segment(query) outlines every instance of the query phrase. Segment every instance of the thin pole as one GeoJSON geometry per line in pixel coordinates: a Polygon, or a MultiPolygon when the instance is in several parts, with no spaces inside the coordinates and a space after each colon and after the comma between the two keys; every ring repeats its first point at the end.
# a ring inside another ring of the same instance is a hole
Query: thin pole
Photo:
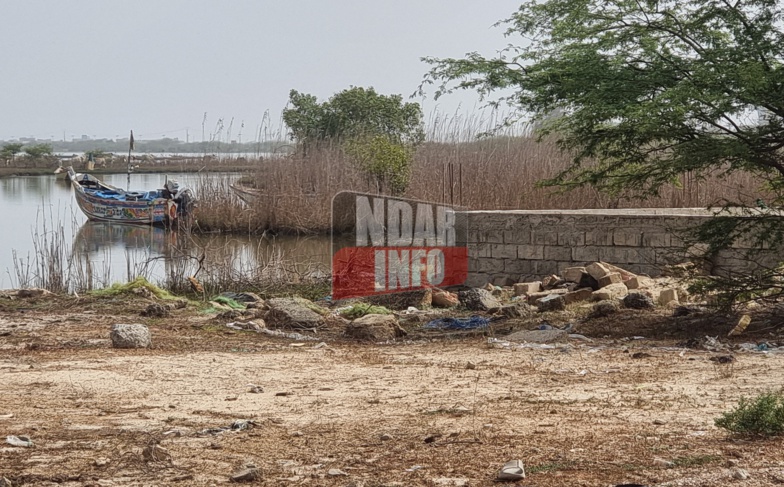
{"type": "Polygon", "coordinates": [[[132,129],[130,132],[130,137],[128,157],[127,164],[127,190],[130,191],[130,184],[131,162],[131,152],[134,147],[134,139],[132,129]]]}

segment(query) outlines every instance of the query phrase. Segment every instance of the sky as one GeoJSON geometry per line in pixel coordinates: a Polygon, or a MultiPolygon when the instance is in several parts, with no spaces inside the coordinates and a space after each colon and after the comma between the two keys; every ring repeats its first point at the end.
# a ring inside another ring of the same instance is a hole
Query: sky
{"type": "MultiPolygon", "coordinates": [[[[518,39],[504,38],[504,28],[492,24],[511,15],[520,4],[519,0],[137,0],[133,2],[108,0],[0,0],[4,20],[0,29],[0,140],[24,137],[61,140],[84,136],[103,138],[127,137],[131,129],[137,139],[168,137],[198,141],[217,132],[222,119],[224,137],[233,118],[231,139],[253,140],[268,111],[273,127],[278,125],[291,89],[315,95],[322,100],[350,86],[374,87],[379,93],[413,95],[428,68],[421,56],[460,57],[473,50],[489,56],[518,39]]],[[[427,113],[472,113],[482,105],[473,93],[464,92],[437,100],[415,98],[427,113]]]]}

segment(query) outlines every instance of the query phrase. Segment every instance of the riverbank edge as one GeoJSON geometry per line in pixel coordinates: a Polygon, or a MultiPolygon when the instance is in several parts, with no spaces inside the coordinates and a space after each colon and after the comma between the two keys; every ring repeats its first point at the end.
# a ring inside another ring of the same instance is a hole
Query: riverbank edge
{"type": "MultiPolygon", "coordinates": [[[[143,165],[134,168],[133,173],[142,174],[162,174],[174,172],[187,173],[208,173],[225,172],[246,173],[254,171],[258,169],[258,164],[250,164],[202,165],[181,164],[177,165],[167,165],[163,166],[143,165]]],[[[5,178],[26,176],[55,175],[53,167],[30,167],[11,166],[7,167],[0,167],[0,178],[5,178]]],[[[121,168],[112,167],[110,168],[97,168],[86,172],[96,175],[126,174],[126,171],[121,168]]]]}

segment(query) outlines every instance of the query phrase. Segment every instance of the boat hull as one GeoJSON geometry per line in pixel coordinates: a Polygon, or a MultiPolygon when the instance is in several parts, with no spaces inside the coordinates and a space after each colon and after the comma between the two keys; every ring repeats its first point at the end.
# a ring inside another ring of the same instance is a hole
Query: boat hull
{"type": "Polygon", "coordinates": [[[158,195],[160,192],[127,192],[104,183],[90,175],[84,174],[76,175],[70,167],[67,172],[71,180],[77,204],[89,220],[96,221],[130,224],[157,225],[171,225],[178,217],[178,204],[173,200],[161,197],[152,197],[144,195],[158,195]],[[135,200],[131,199],[132,195],[146,196],[135,200]],[[102,196],[111,194],[113,197],[102,196]]]}

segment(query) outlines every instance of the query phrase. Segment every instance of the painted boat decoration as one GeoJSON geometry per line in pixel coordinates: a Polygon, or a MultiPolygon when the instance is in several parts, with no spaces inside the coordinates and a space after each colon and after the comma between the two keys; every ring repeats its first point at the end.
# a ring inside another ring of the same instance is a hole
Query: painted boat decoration
{"type": "Polygon", "coordinates": [[[167,181],[163,188],[149,191],[127,191],[110,185],[89,174],[76,174],[71,166],[67,169],[78,205],[89,220],[122,223],[174,226],[190,216],[194,201],[192,192],[186,188],[180,188],[177,182],[173,180],[167,181]]]}

